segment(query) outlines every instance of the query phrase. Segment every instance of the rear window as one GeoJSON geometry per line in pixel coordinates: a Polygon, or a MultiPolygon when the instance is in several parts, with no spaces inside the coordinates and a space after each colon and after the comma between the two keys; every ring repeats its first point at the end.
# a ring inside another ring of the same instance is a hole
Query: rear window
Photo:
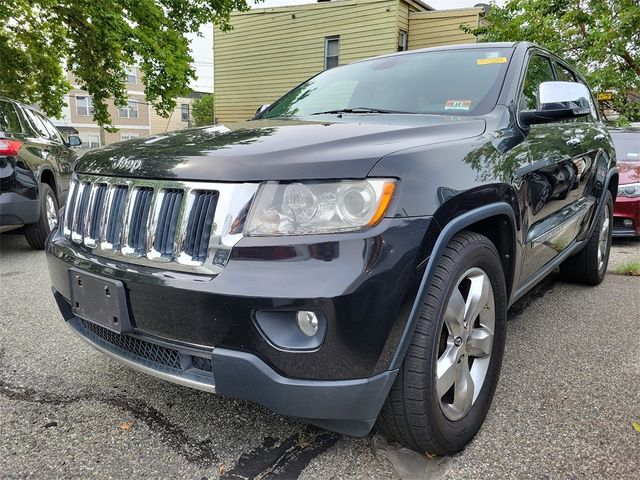
{"type": "Polygon", "coordinates": [[[612,132],[612,136],[616,152],[616,156],[619,161],[635,161],[640,162],[640,131],[636,132],[612,132]]]}
{"type": "Polygon", "coordinates": [[[0,100],[0,132],[13,133],[21,133],[23,130],[17,113],[13,104],[7,101],[0,100]]]}

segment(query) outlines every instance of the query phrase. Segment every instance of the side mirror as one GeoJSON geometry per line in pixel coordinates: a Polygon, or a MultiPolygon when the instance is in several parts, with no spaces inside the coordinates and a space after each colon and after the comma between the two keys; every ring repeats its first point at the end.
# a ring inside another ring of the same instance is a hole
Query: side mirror
{"type": "Polygon", "coordinates": [[[79,136],[74,135],[70,135],[67,142],[70,147],[76,147],[81,145],[82,143],[81,138],[80,140],[79,136]]]}
{"type": "Polygon", "coordinates": [[[255,119],[259,118],[261,114],[267,110],[270,106],[270,104],[264,104],[260,106],[256,111],[254,118],[255,119]]]}
{"type": "Polygon", "coordinates": [[[535,111],[529,110],[520,112],[520,121],[525,126],[536,124],[548,123],[586,116],[592,112],[591,96],[587,87],[581,83],[569,82],[554,81],[550,82],[544,82],[539,85],[537,99],[537,108],[535,111]]]}

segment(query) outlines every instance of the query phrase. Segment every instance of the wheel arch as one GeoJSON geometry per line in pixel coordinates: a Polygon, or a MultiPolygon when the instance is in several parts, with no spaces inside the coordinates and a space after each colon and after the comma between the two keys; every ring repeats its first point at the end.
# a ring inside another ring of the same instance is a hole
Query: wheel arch
{"type": "Polygon", "coordinates": [[[39,175],[39,179],[40,183],[44,183],[50,186],[54,193],[58,196],[59,194],[58,185],[54,171],[48,167],[43,167],[40,171],[39,175]]]}
{"type": "Polygon", "coordinates": [[[470,230],[486,236],[493,242],[501,257],[507,283],[507,298],[510,298],[514,281],[516,269],[516,229],[519,224],[513,206],[504,201],[496,201],[471,210],[449,219],[444,225],[432,249],[408,319],[394,355],[389,366],[389,370],[394,370],[400,368],[409,346],[420,312],[428,286],[432,278],[439,260],[451,239],[459,232],[463,230],[470,230]]]}

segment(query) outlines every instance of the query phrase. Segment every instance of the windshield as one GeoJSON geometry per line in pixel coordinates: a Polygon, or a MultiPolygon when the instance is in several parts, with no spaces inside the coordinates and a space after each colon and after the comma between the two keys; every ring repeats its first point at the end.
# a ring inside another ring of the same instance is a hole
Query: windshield
{"type": "Polygon", "coordinates": [[[443,114],[448,115],[480,115],[488,113],[495,107],[510,55],[511,49],[481,49],[475,48],[399,55],[369,60],[327,70],[298,86],[272,105],[260,118],[301,117],[324,113],[352,113],[356,114],[377,113],[443,114]]]}
{"type": "Polygon", "coordinates": [[[616,151],[616,156],[619,161],[640,161],[640,131],[636,132],[612,132],[612,137],[616,151]]]}

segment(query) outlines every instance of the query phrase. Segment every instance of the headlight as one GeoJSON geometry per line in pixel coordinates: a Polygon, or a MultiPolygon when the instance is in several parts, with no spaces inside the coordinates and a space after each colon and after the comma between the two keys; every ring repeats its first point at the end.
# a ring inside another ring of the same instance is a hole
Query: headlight
{"type": "Polygon", "coordinates": [[[618,188],[618,197],[640,197],[640,183],[636,183],[634,184],[630,184],[620,185],[618,188]]]}
{"type": "Polygon", "coordinates": [[[256,236],[317,234],[356,231],[375,225],[384,215],[391,201],[395,186],[395,179],[368,179],[366,180],[316,181],[289,183],[267,182],[261,185],[251,208],[245,230],[246,235],[256,236]]]}

